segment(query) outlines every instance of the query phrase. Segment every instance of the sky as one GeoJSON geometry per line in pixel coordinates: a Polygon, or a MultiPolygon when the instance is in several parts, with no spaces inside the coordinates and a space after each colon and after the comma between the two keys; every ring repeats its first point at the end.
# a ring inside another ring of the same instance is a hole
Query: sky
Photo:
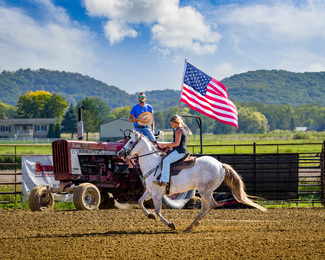
{"type": "Polygon", "coordinates": [[[117,87],[131,94],[142,91],[162,90],[169,89],[181,90],[185,59],[191,64],[218,80],[249,71],[264,69],[270,70],[275,69],[296,72],[316,72],[325,71],[325,0],[0,0],[0,71],[15,71],[21,68],[36,70],[42,68],[46,69],[80,73],[117,87]]]}

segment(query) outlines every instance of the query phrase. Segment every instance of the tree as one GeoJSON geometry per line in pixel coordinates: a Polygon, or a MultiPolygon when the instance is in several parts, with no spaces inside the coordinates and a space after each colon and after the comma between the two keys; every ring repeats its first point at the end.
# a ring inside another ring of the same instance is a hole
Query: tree
{"type": "Polygon", "coordinates": [[[62,118],[67,107],[67,103],[63,97],[54,93],[52,94],[48,92],[42,91],[38,91],[34,92],[32,91],[20,96],[17,105],[17,118],[57,118],[59,122],[62,118]]]}
{"type": "Polygon", "coordinates": [[[296,109],[297,116],[297,120],[296,124],[300,126],[320,126],[325,124],[325,107],[320,104],[306,104],[301,106],[296,109]]]}
{"type": "Polygon", "coordinates": [[[256,108],[248,107],[242,107],[238,109],[240,131],[246,133],[267,133],[269,129],[269,126],[267,120],[265,116],[259,112],[256,111],[256,108]]]}
{"type": "Polygon", "coordinates": [[[230,125],[224,124],[216,120],[215,119],[214,127],[211,132],[214,134],[231,134],[235,133],[237,129],[236,128],[236,127],[230,125]]]}
{"type": "Polygon", "coordinates": [[[71,135],[72,140],[73,138],[73,134],[77,132],[77,128],[78,116],[76,111],[76,107],[75,109],[72,104],[70,104],[69,108],[66,112],[63,118],[61,125],[62,129],[61,132],[64,133],[70,133],[71,135]]]}
{"type": "Polygon", "coordinates": [[[56,123],[54,129],[54,138],[60,138],[61,130],[60,124],[58,123],[56,123]]]}
{"type": "MultiPolygon", "coordinates": [[[[278,119],[277,115],[280,108],[280,106],[279,105],[269,104],[265,104],[260,102],[256,103],[249,102],[243,102],[239,105],[238,109],[240,107],[254,107],[258,110],[257,111],[265,115],[266,118],[268,122],[270,131],[272,131],[276,129],[278,129],[278,119]]],[[[241,131],[241,127],[239,127],[240,129],[241,131]]]]}
{"type": "Polygon", "coordinates": [[[54,138],[54,130],[55,132],[54,128],[54,124],[50,124],[49,127],[49,131],[47,137],[48,138],[54,138]]]}
{"type": "Polygon", "coordinates": [[[85,133],[86,131],[86,137],[88,141],[89,132],[99,132],[100,122],[99,115],[99,111],[96,98],[86,98],[84,99],[79,101],[77,107],[79,107],[83,106],[84,108],[82,111],[82,118],[84,129],[85,133]]]}
{"type": "Polygon", "coordinates": [[[111,108],[104,102],[99,98],[97,97],[90,97],[91,102],[95,102],[98,109],[98,115],[100,123],[101,124],[103,124],[109,122],[110,117],[111,113],[111,108]]]}
{"type": "Polygon", "coordinates": [[[178,112],[178,107],[170,107],[169,109],[164,111],[163,113],[164,117],[164,127],[162,128],[166,129],[170,129],[171,127],[169,119],[173,116],[177,114],[178,112]]]}
{"type": "Polygon", "coordinates": [[[293,131],[294,131],[296,127],[295,124],[294,118],[291,118],[290,123],[289,127],[290,125],[290,130],[293,131]]]}
{"type": "Polygon", "coordinates": [[[156,112],[154,112],[154,117],[155,129],[158,129],[163,130],[164,128],[164,117],[162,112],[160,111],[156,112]]]}
{"type": "Polygon", "coordinates": [[[130,106],[126,106],[124,107],[118,107],[113,110],[113,114],[115,118],[115,119],[124,118],[129,119],[131,110],[133,108],[130,106]]]}
{"type": "Polygon", "coordinates": [[[58,123],[54,124],[50,124],[48,135],[48,138],[60,138],[61,130],[60,124],[58,123]]]}
{"type": "Polygon", "coordinates": [[[286,130],[290,129],[289,123],[290,125],[290,119],[296,117],[296,114],[294,108],[288,105],[281,105],[279,108],[277,115],[277,129],[286,130]]]}
{"type": "Polygon", "coordinates": [[[0,118],[5,118],[5,117],[9,118],[13,118],[15,117],[17,108],[16,107],[12,105],[8,105],[4,103],[0,100],[0,118]]]}

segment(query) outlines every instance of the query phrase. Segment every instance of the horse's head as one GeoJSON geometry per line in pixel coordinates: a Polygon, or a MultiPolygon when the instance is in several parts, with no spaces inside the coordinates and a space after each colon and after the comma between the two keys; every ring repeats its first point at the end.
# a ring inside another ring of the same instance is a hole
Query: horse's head
{"type": "Polygon", "coordinates": [[[117,154],[120,158],[124,159],[131,154],[134,148],[138,143],[140,140],[141,134],[135,131],[131,131],[130,137],[131,137],[130,139],[117,154]]]}

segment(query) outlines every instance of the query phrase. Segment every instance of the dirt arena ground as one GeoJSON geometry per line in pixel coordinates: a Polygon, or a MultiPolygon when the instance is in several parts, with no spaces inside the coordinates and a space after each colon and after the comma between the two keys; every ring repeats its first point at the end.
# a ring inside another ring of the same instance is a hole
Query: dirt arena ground
{"type": "Polygon", "coordinates": [[[325,259],[325,208],[294,208],[290,209],[270,209],[265,213],[255,209],[220,209],[214,210],[202,220],[201,224],[191,233],[182,232],[196,215],[199,210],[163,210],[164,216],[176,224],[176,230],[171,230],[159,221],[147,219],[140,209],[132,210],[120,210],[76,211],[56,210],[49,212],[32,212],[28,210],[16,209],[10,210],[0,209],[0,259],[314,259],[325,259]]]}

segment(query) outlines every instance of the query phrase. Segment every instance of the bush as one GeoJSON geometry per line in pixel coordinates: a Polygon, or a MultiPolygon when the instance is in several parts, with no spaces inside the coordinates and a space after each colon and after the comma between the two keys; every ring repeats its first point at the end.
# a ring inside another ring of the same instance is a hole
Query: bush
{"type": "Polygon", "coordinates": [[[294,134],[293,139],[307,139],[308,138],[308,134],[304,132],[303,133],[299,132],[298,134],[298,132],[294,134]]]}
{"type": "Polygon", "coordinates": [[[11,170],[15,169],[15,166],[13,165],[2,165],[2,163],[17,163],[16,168],[17,169],[21,169],[21,156],[17,156],[5,155],[1,155],[0,158],[0,170],[11,170]]]}

